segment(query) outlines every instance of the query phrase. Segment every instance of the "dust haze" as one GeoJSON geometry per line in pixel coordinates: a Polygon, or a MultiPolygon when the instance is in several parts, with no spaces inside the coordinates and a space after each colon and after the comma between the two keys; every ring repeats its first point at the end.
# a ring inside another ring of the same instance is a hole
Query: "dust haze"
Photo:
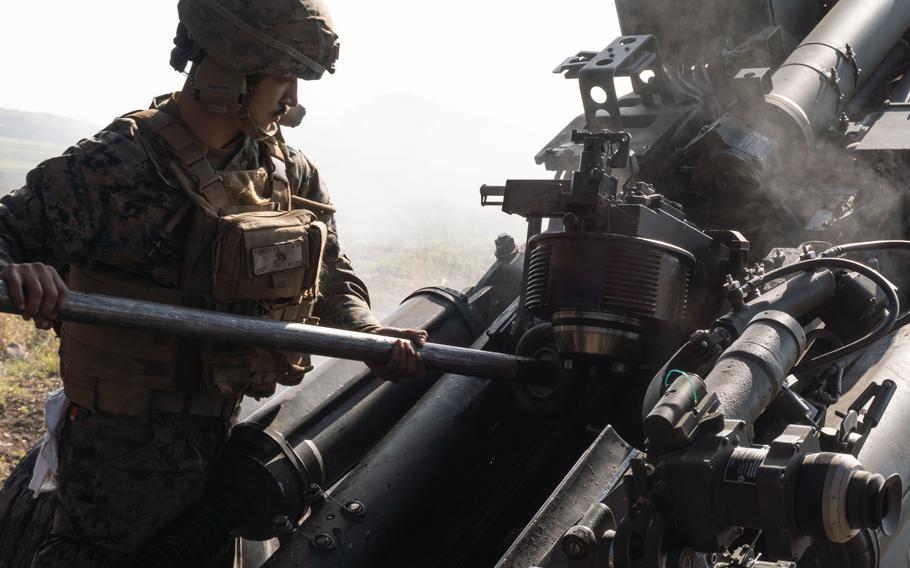
{"type": "MultiPolygon", "coordinates": [[[[351,0],[327,1],[342,40],[338,72],[316,83],[301,83],[301,101],[309,110],[303,124],[285,135],[317,164],[339,210],[338,222],[344,248],[369,286],[378,315],[386,313],[415,288],[426,285],[469,286],[493,261],[493,242],[498,233],[509,232],[521,241],[525,230],[524,221],[478,205],[480,184],[501,184],[508,178],[543,178],[551,175],[532,161],[535,154],[580,109],[577,84],[550,73],[559,62],[581,49],[601,49],[619,30],[612,1],[566,0],[555,10],[552,4],[534,0],[471,1],[454,6],[408,0],[373,3],[351,0]]],[[[136,21],[136,4],[104,0],[81,6],[62,0],[50,0],[39,4],[19,3],[2,8],[0,49],[11,54],[29,46],[27,57],[7,57],[0,65],[6,77],[16,77],[0,90],[0,108],[56,115],[72,120],[47,119],[37,135],[29,127],[11,129],[9,115],[0,115],[0,195],[21,186],[26,170],[107,124],[114,116],[146,106],[153,96],[179,88],[184,79],[166,64],[177,19],[173,2],[161,10],[143,9],[141,26],[122,24],[136,21]],[[62,53],[70,54],[66,65],[60,65],[62,53]]]]}

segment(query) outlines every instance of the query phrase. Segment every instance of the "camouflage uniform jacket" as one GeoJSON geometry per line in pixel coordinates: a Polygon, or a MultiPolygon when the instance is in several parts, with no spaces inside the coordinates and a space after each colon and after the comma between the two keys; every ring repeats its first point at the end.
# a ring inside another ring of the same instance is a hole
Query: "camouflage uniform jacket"
{"type": "MultiPolygon", "coordinates": [[[[183,191],[168,178],[166,166],[171,157],[162,140],[138,126],[133,119],[121,117],[90,139],[82,140],[58,157],[45,161],[28,174],[26,185],[0,199],[0,267],[13,262],[41,262],[53,266],[63,273],[68,265],[86,266],[99,261],[165,287],[176,288],[181,280],[181,261],[192,216],[187,216],[169,236],[154,256],[149,256],[156,232],[165,226],[187,199],[183,191]]],[[[328,228],[319,296],[314,313],[323,325],[358,331],[370,331],[379,325],[370,312],[368,292],[362,281],[354,274],[350,261],[341,251],[334,216],[329,212],[318,215],[328,228]]],[[[307,199],[328,204],[330,199],[315,167],[301,152],[288,148],[287,174],[292,192],[307,199]]],[[[267,149],[247,137],[223,171],[256,169],[268,158],[267,149]]]]}

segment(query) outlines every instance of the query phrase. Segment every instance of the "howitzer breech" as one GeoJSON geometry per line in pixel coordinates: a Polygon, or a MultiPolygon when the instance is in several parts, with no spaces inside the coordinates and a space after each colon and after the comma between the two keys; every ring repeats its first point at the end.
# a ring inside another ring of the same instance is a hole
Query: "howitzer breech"
{"type": "MultiPolygon", "coordinates": [[[[315,355],[368,362],[385,362],[392,352],[397,338],[251,317],[88,293],[70,292],[67,304],[59,315],[59,320],[90,324],[98,324],[170,334],[177,336],[263,347],[277,350],[305,352],[315,355]]],[[[535,359],[432,343],[428,343],[417,350],[428,369],[489,379],[545,383],[555,370],[552,363],[535,359]]],[[[5,283],[0,282],[0,312],[22,313],[12,305],[5,283]]]]}

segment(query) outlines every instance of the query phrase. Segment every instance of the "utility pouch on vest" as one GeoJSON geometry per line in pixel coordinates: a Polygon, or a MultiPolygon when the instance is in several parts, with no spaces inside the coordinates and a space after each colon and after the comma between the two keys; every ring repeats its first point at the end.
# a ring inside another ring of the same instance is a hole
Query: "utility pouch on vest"
{"type": "MultiPolygon", "coordinates": [[[[311,314],[318,292],[318,279],[327,230],[310,210],[333,212],[332,207],[294,196],[287,176],[286,157],[288,152],[279,139],[262,140],[260,167],[250,170],[215,171],[208,159],[206,146],[166,109],[173,101],[157,100],[152,109],[127,115],[163,141],[173,155],[164,173],[185,192],[189,201],[198,208],[183,255],[181,286],[203,293],[208,301],[207,308],[222,312],[293,322],[316,323],[311,314]],[[190,279],[187,274],[206,264],[206,257],[212,260],[210,278],[190,279]]],[[[200,390],[211,390],[226,397],[245,395],[260,397],[272,394],[276,384],[298,384],[310,366],[308,355],[203,341],[198,356],[202,366],[200,390]]],[[[166,238],[191,207],[184,207],[161,232],[166,238]]]]}
{"type": "Polygon", "coordinates": [[[216,302],[223,303],[250,300],[273,300],[293,298],[315,290],[326,234],[325,226],[308,210],[257,211],[234,214],[219,218],[213,250],[212,294],[216,302]]]}
{"type": "MultiPolygon", "coordinates": [[[[325,225],[317,220],[312,212],[303,209],[287,211],[245,211],[219,217],[213,248],[212,293],[217,308],[226,307],[228,311],[283,321],[309,322],[318,291],[318,279],[327,232],[325,225]]],[[[296,385],[311,367],[308,354],[210,343],[205,357],[208,375],[213,387],[223,394],[243,394],[256,397],[269,396],[275,391],[275,384],[296,385]]]]}

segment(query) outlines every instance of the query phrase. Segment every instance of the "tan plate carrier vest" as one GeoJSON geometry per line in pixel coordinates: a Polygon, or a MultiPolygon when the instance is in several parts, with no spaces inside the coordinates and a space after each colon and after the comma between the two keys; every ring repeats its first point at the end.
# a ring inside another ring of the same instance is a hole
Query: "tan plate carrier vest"
{"type": "MultiPolygon", "coordinates": [[[[318,293],[318,279],[326,237],[326,228],[311,210],[333,211],[333,207],[293,196],[286,175],[285,150],[275,138],[265,142],[271,161],[270,176],[260,168],[256,173],[271,186],[268,198],[255,205],[232,206],[222,176],[215,172],[206,157],[206,147],[169,113],[154,108],[127,115],[143,128],[161,138],[174,156],[167,169],[189,199],[158,233],[164,240],[191,210],[194,214],[184,253],[179,289],[166,288],[109,266],[72,267],[69,278],[70,289],[293,322],[315,322],[311,315],[318,293]],[[211,260],[210,278],[199,278],[199,267],[204,267],[203,254],[211,260]]],[[[298,384],[310,366],[309,355],[179,338],[170,335],[103,326],[67,322],[62,327],[62,374],[66,395],[80,406],[114,414],[143,415],[155,410],[215,416],[230,416],[243,394],[258,397],[272,395],[277,384],[298,384]]]]}

